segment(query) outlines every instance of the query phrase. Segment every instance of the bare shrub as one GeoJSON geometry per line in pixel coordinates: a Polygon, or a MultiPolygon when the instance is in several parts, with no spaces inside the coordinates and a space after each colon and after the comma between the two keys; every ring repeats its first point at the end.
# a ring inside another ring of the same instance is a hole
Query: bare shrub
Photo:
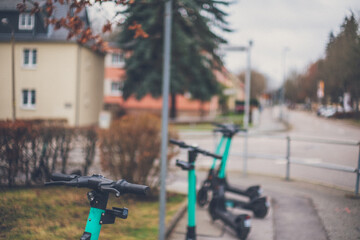
{"type": "Polygon", "coordinates": [[[14,122],[8,121],[0,121],[0,184],[6,184],[10,187],[16,185],[30,185],[34,183],[42,184],[45,181],[50,179],[50,174],[55,171],[61,159],[63,172],[65,172],[68,156],[71,149],[71,144],[73,140],[74,129],[65,127],[63,120],[39,120],[25,121],[19,120],[14,122]]]}
{"type": "MultiPolygon", "coordinates": [[[[161,141],[161,122],[159,117],[148,113],[144,113],[136,115],[127,115],[113,122],[109,130],[101,132],[101,141],[100,145],[101,157],[101,164],[103,169],[109,171],[112,176],[116,178],[123,178],[130,182],[134,182],[140,184],[145,184],[154,187],[158,186],[159,180],[159,161],[161,141]]],[[[173,146],[169,145],[168,154],[168,160],[175,154],[173,146]]],[[[173,131],[169,131],[172,138],[177,138],[177,134],[173,131]]]]}
{"type": "Polygon", "coordinates": [[[83,128],[79,130],[79,134],[81,138],[80,142],[81,142],[83,154],[84,154],[84,159],[83,170],[82,174],[86,176],[88,173],[89,167],[93,164],[95,157],[96,148],[96,144],[98,137],[98,135],[94,127],[90,127],[88,128],[83,128]]]}

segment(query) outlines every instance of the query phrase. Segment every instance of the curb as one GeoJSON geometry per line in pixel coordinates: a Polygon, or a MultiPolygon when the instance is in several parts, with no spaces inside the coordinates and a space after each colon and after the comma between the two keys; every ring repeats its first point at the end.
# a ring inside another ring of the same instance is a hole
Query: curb
{"type": "Polygon", "coordinates": [[[175,227],[180,220],[184,215],[186,213],[187,207],[187,198],[182,204],[179,209],[174,216],[167,225],[166,228],[165,235],[165,239],[168,239],[175,227]]]}

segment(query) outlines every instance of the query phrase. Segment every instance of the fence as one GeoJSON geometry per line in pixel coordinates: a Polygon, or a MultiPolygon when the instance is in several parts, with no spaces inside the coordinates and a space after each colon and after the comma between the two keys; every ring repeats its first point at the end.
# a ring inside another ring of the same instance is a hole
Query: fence
{"type": "MultiPolygon", "coordinates": [[[[290,181],[290,170],[291,164],[303,165],[313,167],[326,169],[344,172],[356,174],[355,195],[359,195],[360,168],[360,142],[350,141],[344,141],[334,140],[319,138],[299,137],[293,136],[283,136],[265,135],[249,134],[243,133],[236,136],[243,137],[249,137],[247,138],[256,137],[265,137],[271,139],[271,138],[282,139],[286,141],[286,151],[285,156],[282,156],[267,154],[247,153],[244,159],[245,165],[248,158],[258,158],[275,160],[282,159],[286,161],[286,168],[285,179],[290,181]],[[306,161],[306,158],[299,158],[291,157],[291,142],[299,142],[316,143],[337,145],[352,146],[359,148],[358,160],[357,167],[354,167],[336,164],[330,163],[319,163],[306,161]]],[[[231,156],[239,156],[243,157],[245,155],[242,153],[232,153],[231,156]]],[[[245,170],[244,168],[244,173],[246,174],[245,170]]],[[[247,148],[245,151],[247,152],[247,148]]]]}

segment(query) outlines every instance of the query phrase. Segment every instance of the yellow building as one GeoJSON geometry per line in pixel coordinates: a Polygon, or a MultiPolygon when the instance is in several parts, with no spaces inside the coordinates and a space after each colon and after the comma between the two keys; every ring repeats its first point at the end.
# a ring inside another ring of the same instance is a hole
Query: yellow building
{"type": "MultiPolygon", "coordinates": [[[[67,33],[65,29],[54,31],[51,26],[45,27],[43,14],[39,13],[33,15],[17,12],[16,4],[23,1],[1,0],[0,6],[0,120],[11,119],[15,116],[16,119],[66,119],[70,126],[82,126],[94,124],[98,122],[100,112],[102,108],[103,96],[104,54],[93,51],[88,47],[80,45],[74,40],[66,41],[67,33]]],[[[58,18],[66,15],[66,6],[58,5],[53,15],[58,18]]],[[[80,16],[88,23],[87,14],[85,10],[80,16]]]]}

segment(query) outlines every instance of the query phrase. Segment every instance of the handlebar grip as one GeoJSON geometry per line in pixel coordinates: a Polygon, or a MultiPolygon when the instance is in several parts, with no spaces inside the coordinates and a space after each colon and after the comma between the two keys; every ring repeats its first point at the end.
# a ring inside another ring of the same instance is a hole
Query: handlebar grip
{"type": "Polygon", "coordinates": [[[180,147],[185,148],[189,146],[184,143],[185,142],[174,140],[176,139],[170,139],[169,142],[173,144],[178,145],[180,147]]]}
{"type": "Polygon", "coordinates": [[[115,187],[115,188],[119,190],[121,194],[128,193],[130,193],[138,195],[146,196],[150,193],[150,189],[149,187],[144,185],[134,184],[130,183],[125,180],[120,180],[116,182],[115,187]]]}
{"type": "Polygon", "coordinates": [[[211,153],[207,155],[220,160],[222,159],[222,156],[220,155],[215,154],[211,153]]]}
{"type": "Polygon", "coordinates": [[[80,177],[77,175],[70,175],[59,173],[53,173],[51,176],[51,180],[56,181],[70,181],[76,178],[76,177],[80,177]]]}
{"type": "Polygon", "coordinates": [[[225,125],[220,123],[213,122],[212,124],[215,126],[223,128],[225,127],[225,125]]]}
{"type": "Polygon", "coordinates": [[[212,132],[221,132],[221,133],[227,130],[223,129],[224,128],[217,128],[212,130],[214,131],[212,132]]]}
{"type": "Polygon", "coordinates": [[[223,156],[215,154],[204,150],[200,150],[199,152],[207,156],[212,157],[218,159],[220,159],[221,161],[222,157],[223,156]]]}

